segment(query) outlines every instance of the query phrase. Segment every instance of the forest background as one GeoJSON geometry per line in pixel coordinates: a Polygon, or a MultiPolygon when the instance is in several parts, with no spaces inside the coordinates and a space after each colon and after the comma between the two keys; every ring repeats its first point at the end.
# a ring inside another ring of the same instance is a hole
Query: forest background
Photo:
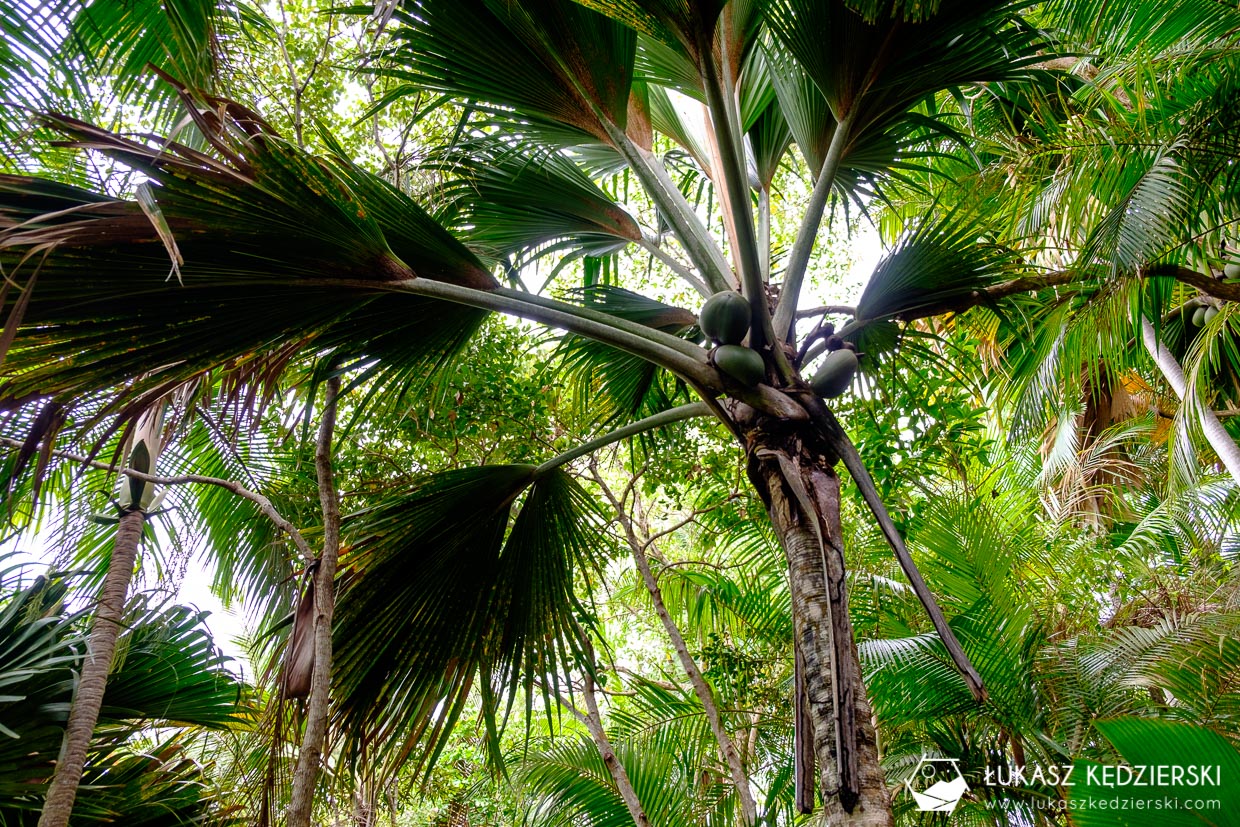
{"type": "Polygon", "coordinates": [[[1240,14],[1221,2],[881,3],[412,3],[341,9],[324,2],[19,2],[0,7],[1,140],[0,447],[10,554],[0,578],[0,820],[54,825],[49,796],[111,586],[124,608],[69,803],[74,824],[289,823],[439,825],[673,825],[933,822],[909,794],[928,758],[954,759],[969,785],[951,824],[1171,824],[1166,813],[1124,817],[1071,807],[1106,791],[1046,782],[986,784],[996,771],[1096,764],[1215,762],[1236,773],[1219,791],[1159,790],[1186,802],[1219,796],[1182,823],[1230,824],[1240,792],[1240,594],[1235,580],[1240,370],[1236,69],[1240,14]],[[797,660],[812,653],[778,504],[810,514],[792,474],[745,430],[747,410],[786,417],[767,389],[793,390],[846,341],[861,354],[859,375],[830,404],[869,476],[850,473],[817,542],[840,550],[865,714],[848,748],[838,702],[798,702],[820,691],[797,660]],[[707,357],[696,313],[716,287],[739,289],[792,344],[761,349],[760,311],[746,340],[765,356],[762,381],[742,382],[707,357]],[[470,306],[451,293],[379,310],[295,281],[376,268],[374,250],[396,251],[422,278],[500,297],[470,306]],[[941,65],[843,48],[821,67],[797,36],[827,11],[863,45],[873,33],[945,50],[941,65]],[[176,605],[187,573],[245,621],[244,662],[223,655],[197,610],[176,605]],[[968,664],[954,656],[892,554],[905,543],[968,664]],[[590,79],[575,91],[635,135],[603,134],[559,95],[556,71],[590,79]],[[632,37],[631,67],[589,61],[580,43],[632,37]],[[636,347],[578,307],[681,340],[636,347]],[[861,751],[858,807],[841,794],[849,748],[861,751]],[[711,8],[722,22],[697,52],[683,37],[711,8]],[[854,110],[844,103],[853,59],[868,70],[854,110]],[[977,49],[979,66],[949,71],[961,42],[977,49]],[[510,45],[565,61],[522,64],[510,45]],[[606,79],[627,70],[618,109],[606,79]],[[863,770],[876,732],[877,782],[863,770]],[[135,557],[116,565],[127,526],[135,557]]]}

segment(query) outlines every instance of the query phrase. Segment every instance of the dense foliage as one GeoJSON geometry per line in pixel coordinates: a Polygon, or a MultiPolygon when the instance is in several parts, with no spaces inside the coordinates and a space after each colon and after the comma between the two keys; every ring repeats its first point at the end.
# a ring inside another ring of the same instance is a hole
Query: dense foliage
{"type": "MultiPolygon", "coordinates": [[[[0,574],[0,823],[35,823],[102,627],[114,625],[72,823],[310,823],[477,825],[706,825],[814,823],[813,806],[841,824],[937,823],[906,790],[929,758],[953,759],[969,786],[951,818],[977,824],[1167,824],[1165,811],[1120,818],[1083,807],[1109,790],[1050,778],[1062,766],[1210,762],[1240,774],[1240,589],[1237,585],[1240,373],[1240,181],[1236,180],[1240,13],[1215,0],[873,3],[860,0],[410,0],[350,8],[321,1],[17,0],[0,9],[0,143],[0,483],[14,544],[53,559],[0,574]],[[247,666],[232,669],[190,609],[165,601],[189,559],[212,573],[211,590],[246,613],[251,635],[227,645],[247,666]],[[748,382],[712,349],[703,300],[735,289],[741,339],[761,366],[748,382]],[[825,357],[857,351],[861,370],[844,394],[825,400],[808,384],[825,357]],[[917,593],[893,552],[907,547],[934,600],[917,593]],[[795,550],[814,540],[816,573],[799,570],[795,550]]],[[[1234,824],[1236,778],[1209,792],[1171,785],[1158,794],[1221,802],[1183,818],[1234,824]]]]}

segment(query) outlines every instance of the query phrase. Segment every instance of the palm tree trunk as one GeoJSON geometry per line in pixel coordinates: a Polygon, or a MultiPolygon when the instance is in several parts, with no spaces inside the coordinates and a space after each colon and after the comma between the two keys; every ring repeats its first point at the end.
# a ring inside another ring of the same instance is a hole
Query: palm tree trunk
{"type": "Polygon", "coordinates": [[[136,509],[121,515],[109,566],[88,640],[88,652],[73,699],[60,754],[39,821],[39,827],[66,827],[72,811],[90,743],[102,704],[139,545],[145,522],[145,513],[136,509]]]}
{"type": "MultiPolygon", "coordinates": [[[[832,469],[836,459],[823,449],[810,448],[791,432],[774,434],[754,431],[749,476],[766,502],[770,518],[787,556],[798,662],[802,665],[803,687],[798,687],[798,725],[803,721],[813,732],[798,726],[799,755],[816,760],[827,824],[890,827],[893,823],[890,799],[878,758],[877,739],[866,694],[848,609],[839,509],[839,479],[832,469]]],[[[798,790],[798,806],[804,813],[813,807],[813,788],[798,790]]],[[[814,774],[803,766],[807,778],[814,774]]]]}
{"type": "Polygon", "coordinates": [[[327,382],[323,413],[316,446],[316,465],[324,528],[324,543],[315,577],[314,661],[305,728],[294,776],[287,821],[288,827],[310,827],[314,794],[319,772],[328,719],[332,655],[331,633],[334,610],[334,589],[339,550],[340,510],[332,466],[332,445],[340,381],[339,377],[334,377],[327,382]]]}

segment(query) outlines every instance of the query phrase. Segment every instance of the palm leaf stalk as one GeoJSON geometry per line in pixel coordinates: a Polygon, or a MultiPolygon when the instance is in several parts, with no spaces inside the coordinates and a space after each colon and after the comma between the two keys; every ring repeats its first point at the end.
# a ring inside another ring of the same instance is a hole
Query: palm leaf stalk
{"type": "Polygon", "coordinates": [[[1141,319],[1141,333],[1142,343],[1162,375],[1184,405],[1192,406],[1207,440],[1233,479],[1240,485],[1240,447],[1224,427],[1213,410],[1196,399],[1196,388],[1189,388],[1182,367],[1164,343],[1160,341],[1152,323],[1146,318],[1141,319]]]}

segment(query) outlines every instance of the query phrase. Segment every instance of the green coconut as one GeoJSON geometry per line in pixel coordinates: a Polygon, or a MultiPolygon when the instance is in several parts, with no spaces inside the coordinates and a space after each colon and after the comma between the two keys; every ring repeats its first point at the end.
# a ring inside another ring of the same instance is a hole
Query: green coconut
{"type": "Polygon", "coordinates": [[[1223,270],[1224,277],[1233,280],[1240,280],[1240,262],[1231,261],[1225,264],[1223,270]]]}
{"type": "Polygon", "coordinates": [[[825,398],[833,398],[841,395],[850,387],[859,365],[857,354],[849,349],[841,349],[829,353],[810,383],[815,392],[825,398]]]}
{"type": "Polygon", "coordinates": [[[1193,313],[1191,320],[1192,325],[1196,327],[1202,327],[1205,321],[1206,307],[1198,307],[1193,313]]]}
{"type": "Polygon", "coordinates": [[[709,338],[723,345],[738,345],[748,333],[751,320],[751,311],[748,301],[739,293],[732,291],[722,291],[711,296],[705,303],[699,316],[699,325],[703,333],[709,338]]]}
{"type": "Polygon", "coordinates": [[[1213,306],[1208,306],[1205,310],[1203,317],[1203,324],[1208,324],[1220,313],[1219,309],[1213,306]]]}
{"type": "Polygon", "coordinates": [[[746,386],[753,387],[760,383],[765,377],[765,365],[761,355],[756,351],[739,345],[725,344],[716,348],[714,352],[714,360],[717,367],[725,373],[746,386]]]}

